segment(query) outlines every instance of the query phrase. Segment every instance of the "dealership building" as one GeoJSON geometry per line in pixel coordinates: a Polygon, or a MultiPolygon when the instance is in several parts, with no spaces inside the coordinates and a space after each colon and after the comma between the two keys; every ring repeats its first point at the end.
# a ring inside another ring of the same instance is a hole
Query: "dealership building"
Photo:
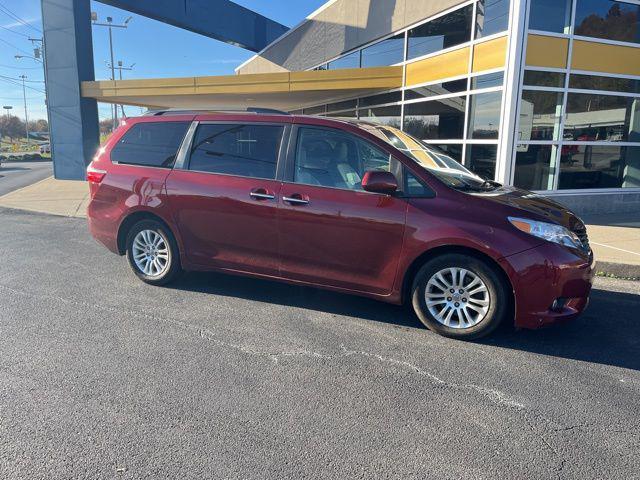
{"type": "MultiPolygon", "coordinates": [[[[331,0],[294,28],[274,33],[255,55],[236,69],[236,75],[186,78],[96,81],[78,68],[78,117],[83,124],[84,164],[90,159],[92,126],[91,102],[98,101],[161,108],[192,108],[225,109],[253,106],[275,108],[289,112],[361,119],[395,126],[430,144],[438,146],[473,171],[485,177],[548,195],[583,213],[627,212],[640,210],[640,1],[578,0],[331,0]]],[[[56,157],[55,106],[50,108],[56,176],[77,179],[82,162],[56,157]]],[[[126,2],[105,1],[126,8],[126,2]]],[[[55,73],[47,62],[48,77],[55,73]]],[[[47,38],[47,19],[45,11],[45,42],[47,38]]]]}

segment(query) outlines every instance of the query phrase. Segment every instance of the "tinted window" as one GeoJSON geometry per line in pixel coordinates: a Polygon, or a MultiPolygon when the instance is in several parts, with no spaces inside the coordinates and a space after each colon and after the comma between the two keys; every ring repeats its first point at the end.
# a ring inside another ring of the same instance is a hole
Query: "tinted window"
{"type": "Polygon", "coordinates": [[[410,59],[425,55],[463,43],[470,41],[471,37],[472,19],[472,5],[468,6],[409,30],[408,35],[408,49],[407,58],[410,59]]]}
{"type": "Polygon", "coordinates": [[[640,98],[622,97],[611,95],[604,95],[569,93],[567,101],[567,113],[565,121],[564,139],[580,141],[629,141],[633,142],[640,141],[640,125],[637,121],[640,115],[640,98]]]}
{"type": "Polygon", "coordinates": [[[275,179],[277,161],[283,130],[283,126],[265,125],[204,124],[198,127],[193,142],[189,166],[190,170],[268,179],[275,179]]]}
{"type": "Polygon", "coordinates": [[[564,33],[568,30],[570,13],[570,0],[531,0],[529,26],[530,29],[560,33],[564,33]]]}
{"type": "Polygon", "coordinates": [[[612,188],[635,188],[640,187],[640,147],[622,147],[614,145],[606,146],[585,146],[565,145],[562,150],[559,184],[559,189],[612,188]]]}
{"type": "Polygon", "coordinates": [[[569,88],[592,90],[615,91],[633,93],[640,93],[640,80],[636,80],[621,78],[590,75],[571,74],[569,81],[569,88]]]}
{"type": "Polygon", "coordinates": [[[362,50],[361,67],[371,67],[392,65],[404,61],[404,33],[381,41],[362,50]]]}
{"type": "Polygon", "coordinates": [[[607,0],[577,0],[576,9],[576,21],[575,34],[580,35],[636,43],[640,43],[640,5],[607,0]]]}
{"type": "Polygon", "coordinates": [[[329,112],[345,110],[351,110],[357,108],[357,100],[353,99],[355,100],[350,100],[333,103],[327,105],[327,111],[329,112]]]}
{"type": "Polygon", "coordinates": [[[522,101],[520,111],[519,135],[518,141],[541,140],[557,140],[559,135],[560,114],[563,100],[563,94],[557,92],[535,91],[524,90],[522,94],[522,101]]]}
{"type": "Polygon", "coordinates": [[[477,5],[476,32],[477,38],[485,37],[506,30],[508,25],[509,13],[509,0],[480,0],[477,5]]]}
{"type": "Polygon", "coordinates": [[[523,84],[529,86],[540,86],[560,88],[564,88],[565,78],[565,73],[547,72],[541,71],[525,70],[524,75],[523,84]]]}
{"type": "Polygon", "coordinates": [[[356,190],[361,190],[361,181],[366,171],[373,170],[382,170],[389,171],[390,163],[390,155],[370,143],[351,135],[336,130],[309,128],[300,128],[297,143],[295,165],[295,182],[328,187],[356,190]]]}
{"type": "Polygon", "coordinates": [[[189,122],[146,122],[133,125],[124,135],[113,148],[111,154],[111,160],[116,163],[169,168],[172,167],[178,150],[185,134],[190,124],[189,122]]]}
{"type": "Polygon", "coordinates": [[[423,197],[425,196],[429,197],[433,196],[432,190],[427,187],[411,172],[406,168],[404,168],[404,174],[405,180],[404,193],[409,196],[419,197],[423,197]]]}
{"type": "Polygon", "coordinates": [[[359,109],[359,119],[390,126],[398,128],[400,127],[401,113],[401,105],[391,106],[371,108],[359,109]]]}
{"type": "Polygon", "coordinates": [[[430,139],[463,139],[466,99],[465,97],[453,97],[441,100],[413,103],[405,105],[404,131],[421,140],[430,139]]]}
{"type": "Polygon", "coordinates": [[[469,116],[469,127],[468,134],[469,138],[480,139],[497,139],[500,122],[500,115],[502,92],[498,92],[482,93],[471,96],[471,106],[469,116]]]}
{"type": "Polygon", "coordinates": [[[332,70],[336,69],[355,68],[360,68],[360,51],[356,51],[342,57],[331,62],[327,63],[327,69],[332,70]]]}
{"type": "Polygon", "coordinates": [[[308,107],[303,110],[305,115],[315,115],[324,114],[326,111],[326,106],[324,105],[319,105],[321,106],[308,107]]]}
{"type": "Polygon", "coordinates": [[[413,88],[405,91],[405,100],[410,100],[442,95],[453,93],[457,93],[465,91],[467,88],[467,79],[459,80],[447,82],[420,87],[413,88]]]}
{"type": "Polygon", "coordinates": [[[556,155],[556,147],[549,145],[519,145],[517,149],[514,180],[514,186],[529,190],[549,190],[553,188],[553,174],[551,166],[552,162],[556,155]]]}
{"type": "Polygon", "coordinates": [[[471,78],[471,90],[489,88],[502,86],[503,82],[503,72],[497,72],[495,73],[480,75],[471,78]]]}
{"type": "Polygon", "coordinates": [[[361,98],[359,102],[359,107],[379,105],[391,103],[400,102],[402,98],[402,93],[403,92],[399,91],[392,92],[386,93],[361,98]]]}
{"type": "Polygon", "coordinates": [[[465,166],[473,172],[483,178],[493,180],[495,175],[496,162],[497,156],[497,145],[468,145],[466,148],[466,153],[465,166]]]}

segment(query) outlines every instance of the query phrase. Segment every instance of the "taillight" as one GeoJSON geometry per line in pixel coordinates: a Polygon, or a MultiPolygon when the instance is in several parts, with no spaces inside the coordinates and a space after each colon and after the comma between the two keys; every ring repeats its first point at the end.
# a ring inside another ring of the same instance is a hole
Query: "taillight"
{"type": "Polygon", "coordinates": [[[107,172],[105,170],[101,170],[94,167],[90,164],[87,168],[86,175],[87,180],[89,183],[100,184],[107,172]]]}

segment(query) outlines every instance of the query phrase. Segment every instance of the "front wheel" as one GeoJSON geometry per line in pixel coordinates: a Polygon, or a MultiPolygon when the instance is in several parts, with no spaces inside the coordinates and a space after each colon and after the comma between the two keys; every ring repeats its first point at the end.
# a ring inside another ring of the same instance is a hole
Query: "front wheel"
{"type": "Polygon", "coordinates": [[[509,310],[509,295],[505,283],[495,270],[480,259],[462,254],[444,254],[425,263],[414,279],[412,290],[412,301],[414,309],[420,320],[427,328],[447,337],[470,340],[479,338],[489,334],[503,321],[509,310]]]}
{"type": "Polygon", "coordinates": [[[131,267],[136,275],[145,282],[154,285],[163,285],[174,279],[181,271],[179,252],[174,238],[170,231],[162,224],[154,220],[144,220],[135,224],[130,230],[127,236],[127,258],[131,267]]]}

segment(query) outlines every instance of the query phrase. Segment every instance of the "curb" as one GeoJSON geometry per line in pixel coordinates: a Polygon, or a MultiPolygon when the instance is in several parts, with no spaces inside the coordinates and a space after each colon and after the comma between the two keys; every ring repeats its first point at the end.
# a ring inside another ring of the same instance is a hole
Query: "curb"
{"type": "Polygon", "coordinates": [[[598,274],[610,275],[616,277],[627,279],[640,280],[640,265],[627,264],[608,262],[600,261],[596,261],[595,270],[598,274]]]}

